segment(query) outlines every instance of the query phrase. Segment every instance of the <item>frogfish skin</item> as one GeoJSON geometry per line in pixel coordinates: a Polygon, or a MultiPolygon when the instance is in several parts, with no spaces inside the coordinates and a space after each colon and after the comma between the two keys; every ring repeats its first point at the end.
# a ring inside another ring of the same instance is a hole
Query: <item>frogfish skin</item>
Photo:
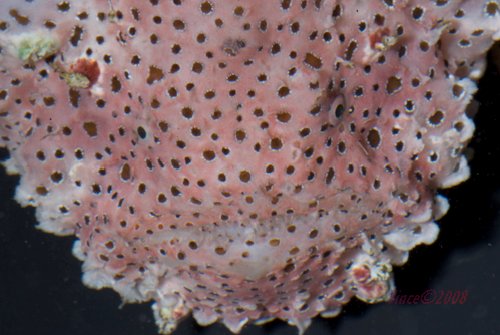
{"type": "Polygon", "coordinates": [[[14,198],[23,206],[35,206],[40,230],[59,235],[75,235],[73,254],[83,262],[83,282],[91,288],[114,288],[126,303],[154,301],[153,310],[160,332],[170,334],[182,318],[191,313],[201,326],[221,321],[235,334],[248,322],[260,324],[278,317],[304,332],[314,316],[333,317],[353,297],[369,303],[387,301],[394,292],[392,267],[407,262],[409,251],[419,244],[433,244],[439,233],[437,222],[447,211],[449,202],[437,192],[466,180],[470,172],[463,152],[474,131],[474,124],[466,111],[486,66],[485,54],[500,36],[500,8],[497,0],[256,0],[252,1],[190,0],[25,0],[0,1],[0,146],[7,148],[10,156],[3,164],[9,173],[22,176],[14,198]]]}

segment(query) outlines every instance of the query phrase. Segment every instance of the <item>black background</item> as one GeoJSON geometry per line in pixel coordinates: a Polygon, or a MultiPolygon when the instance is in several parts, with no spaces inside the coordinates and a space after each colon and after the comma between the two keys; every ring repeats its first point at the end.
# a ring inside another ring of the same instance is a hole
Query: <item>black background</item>
{"type": "MultiPolygon", "coordinates": [[[[453,189],[442,192],[450,198],[451,210],[440,222],[441,233],[437,242],[431,246],[422,246],[413,251],[407,264],[394,270],[399,295],[421,294],[430,289],[439,292],[456,291],[469,292],[465,304],[435,304],[399,305],[393,304],[365,305],[357,301],[350,302],[339,317],[332,319],[316,318],[305,335],[388,334],[500,334],[500,231],[498,226],[500,218],[500,97],[500,76],[494,67],[490,66],[480,85],[476,98],[480,103],[480,111],[476,118],[477,131],[471,145],[475,155],[471,162],[472,176],[467,182],[453,189]]],[[[46,234],[34,228],[36,223],[33,208],[21,209],[12,198],[19,177],[6,177],[4,169],[0,169],[0,335],[152,335],[157,334],[149,304],[120,306],[120,300],[117,294],[108,289],[99,291],[88,289],[81,282],[81,264],[70,254],[73,238],[61,238],[46,234]]],[[[231,334],[219,323],[206,328],[197,326],[189,317],[179,326],[174,335],[211,334],[231,334]]],[[[278,320],[263,327],[248,326],[242,331],[243,335],[257,334],[280,335],[297,334],[297,330],[278,320]]],[[[7,157],[5,150],[1,150],[1,157],[7,157]]]]}

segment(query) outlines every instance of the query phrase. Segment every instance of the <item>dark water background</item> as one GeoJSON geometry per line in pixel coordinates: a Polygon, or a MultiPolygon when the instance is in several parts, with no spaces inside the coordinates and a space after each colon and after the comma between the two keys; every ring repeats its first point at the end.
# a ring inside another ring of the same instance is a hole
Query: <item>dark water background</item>
{"type": "MultiPolygon", "coordinates": [[[[500,333],[500,75],[494,67],[490,66],[480,85],[476,98],[480,103],[480,112],[475,118],[477,129],[471,146],[474,150],[474,157],[470,164],[473,176],[465,183],[444,193],[450,198],[451,211],[440,221],[441,233],[437,242],[431,246],[422,246],[413,251],[407,264],[395,270],[395,278],[399,296],[422,295],[434,289],[436,300],[430,304],[382,304],[369,306],[353,300],[338,317],[333,319],[316,318],[305,335],[399,334],[403,335],[424,334],[487,335],[500,333]],[[467,294],[464,304],[445,304],[447,292],[467,294]]],[[[4,170],[0,168],[0,335],[157,335],[149,304],[127,305],[118,310],[121,301],[118,295],[109,289],[98,291],[85,288],[81,282],[81,263],[71,255],[72,238],[62,238],[49,235],[35,229],[34,209],[30,208],[21,209],[12,198],[19,177],[6,177],[4,170]]],[[[274,322],[263,327],[249,326],[242,331],[242,335],[295,335],[298,331],[282,322],[274,322]]],[[[228,335],[229,331],[219,324],[206,328],[196,326],[192,319],[186,319],[173,335],[215,334],[228,335]]],[[[0,157],[6,157],[6,150],[0,150],[0,157]]]]}

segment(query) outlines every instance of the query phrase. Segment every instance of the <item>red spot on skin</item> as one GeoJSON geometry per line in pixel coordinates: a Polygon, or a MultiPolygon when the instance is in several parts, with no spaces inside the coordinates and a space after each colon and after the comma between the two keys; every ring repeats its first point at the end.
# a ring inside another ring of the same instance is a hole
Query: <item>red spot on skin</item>
{"type": "Polygon", "coordinates": [[[356,292],[356,296],[363,301],[371,303],[382,301],[386,301],[392,292],[391,286],[391,282],[388,276],[378,275],[377,274],[373,275],[370,266],[366,264],[362,264],[352,268],[351,273],[356,292]]]}
{"type": "Polygon", "coordinates": [[[367,266],[360,266],[362,267],[357,267],[352,270],[353,271],[353,275],[357,282],[362,283],[363,283],[367,282],[370,278],[370,271],[367,266]]]}
{"type": "Polygon", "coordinates": [[[370,46],[373,50],[378,43],[382,43],[383,39],[383,37],[388,36],[390,32],[388,28],[384,28],[384,29],[377,30],[377,31],[369,36],[370,46]]]}
{"type": "Polygon", "coordinates": [[[387,284],[384,282],[380,282],[374,281],[376,282],[371,282],[366,284],[359,287],[362,291],[366,292],[365,294],[373,301],[380,301],[380,298],[384,298],[385,301],[385,296],[386,298],[388,291],[391,295],[392,293],[388,288],[387,284]]]}
{"type": "Polygon", "coordinates": [[[96,83],[98,79],[100,74],[100,70],[97,61],[92,59],[84,58],[80,58],[73,64],[72,64],[70,68],[72,72],[77,73],[83,75],[89,79],[90,83],[87,88],[91,87],[96,83]]]}

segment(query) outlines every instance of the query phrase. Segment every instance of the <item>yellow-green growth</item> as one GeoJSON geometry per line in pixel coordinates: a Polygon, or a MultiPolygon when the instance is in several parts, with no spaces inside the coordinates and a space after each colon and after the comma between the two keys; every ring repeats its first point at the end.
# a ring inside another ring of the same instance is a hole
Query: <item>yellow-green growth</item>
{"type": "Polygon", "coordinates": [[[90,85],[90,81],[85,75],[77,73],[67,72],[63,72],[65,73],[61,73],[61,77],[65,80],[68,85],[73,88],[88,88],[90,85]]]}
{"type": "Polygon", "coordinates": [[[59,46],[58,42],[51,37],[37,34],[31,34],[24,37],[19,41],[17,49],[18,50],[17,55],[20,59],[26,62],[36,62],[47,57],[52,55],[57,52],[59,46]]]}

